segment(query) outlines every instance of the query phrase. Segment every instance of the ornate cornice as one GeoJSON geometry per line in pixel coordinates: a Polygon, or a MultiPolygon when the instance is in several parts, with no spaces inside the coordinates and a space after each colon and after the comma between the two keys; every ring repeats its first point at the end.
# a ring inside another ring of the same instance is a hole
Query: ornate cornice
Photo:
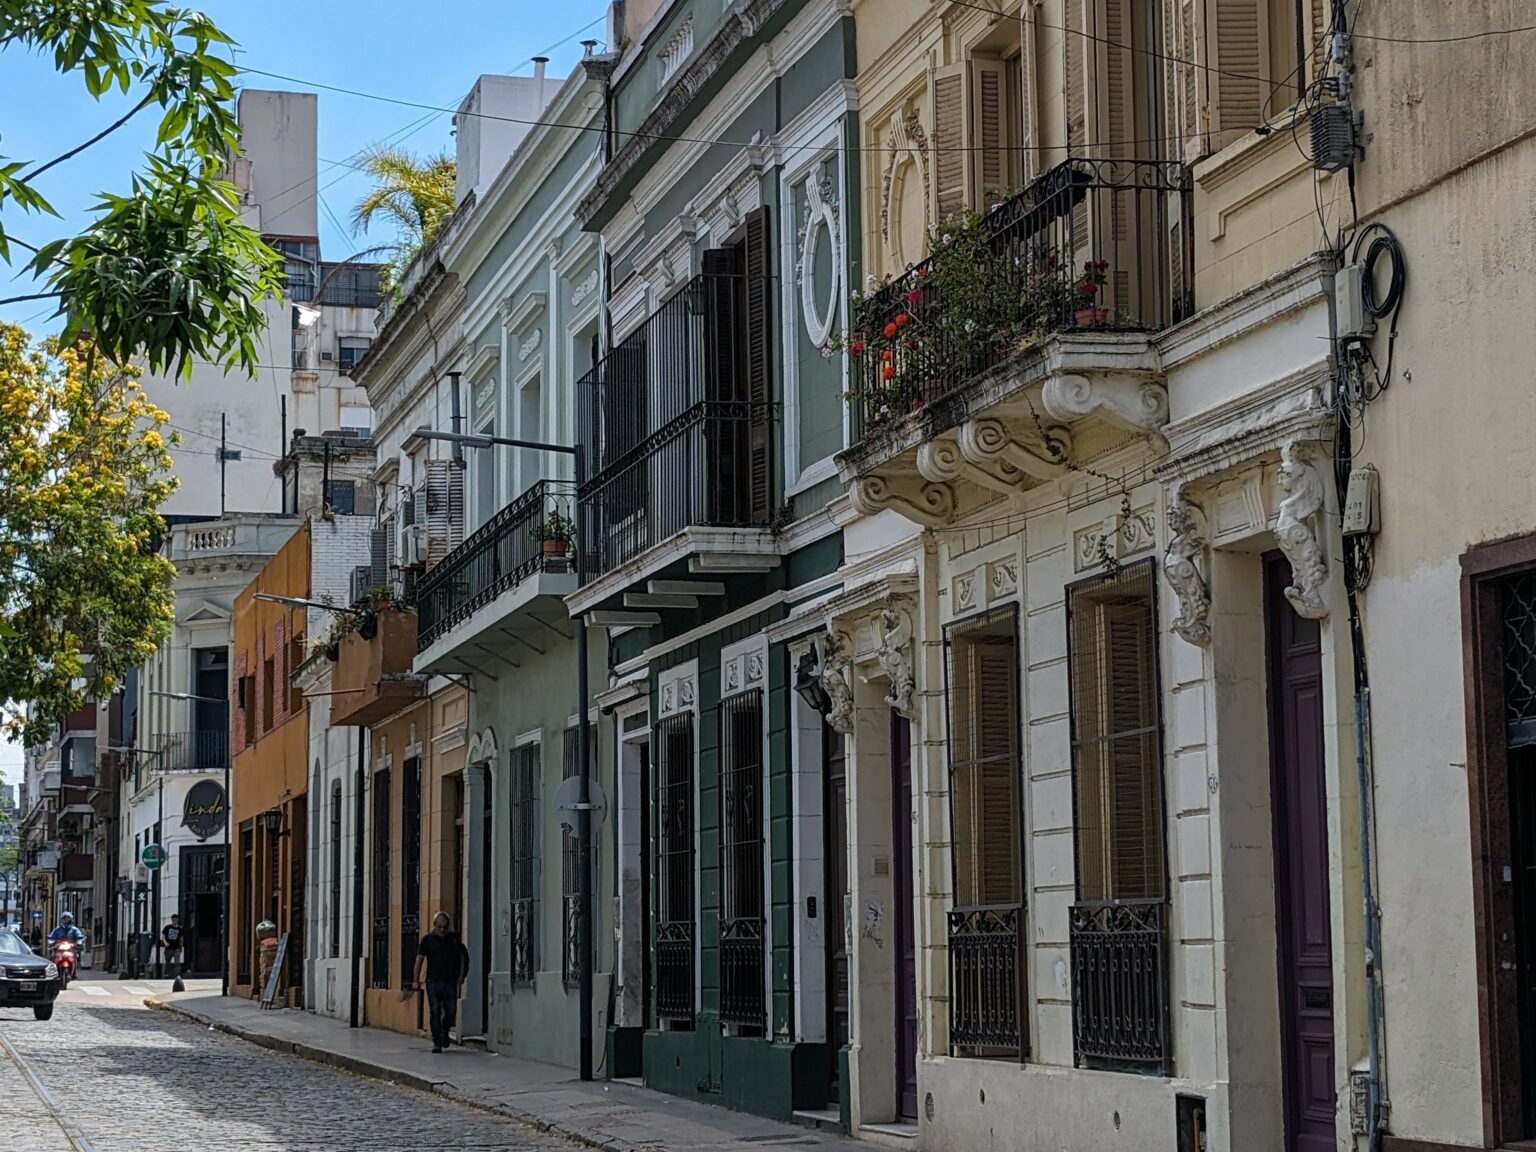
{"type": "Polygon", "coordinates": [[[751,0],[747,4],[729,13],[718,32],[674,80],[664,96],[599,174],[592,190],[580,201],[575,215],[583,228],[589,226],[625,179],[636,169],[647,153],[659,143],[665,146],[677,123],[697,96],[741,46],[749,41],[787,4],[787,0],[751,0]]]}

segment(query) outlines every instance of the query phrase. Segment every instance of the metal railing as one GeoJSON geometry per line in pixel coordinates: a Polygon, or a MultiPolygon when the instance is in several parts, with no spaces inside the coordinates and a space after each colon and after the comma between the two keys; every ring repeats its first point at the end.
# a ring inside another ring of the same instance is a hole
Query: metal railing
{"type": "Polygon", "coordinates": [[[1071,908],[1070,933],[1075,1048],[1078,1065],[1135,1066],[1157,1069],[1168,1067],[1168,977],[1166,961],[1167,905],[1161,899],[1078,903],[1071,908]]]}
{"type": "Polygon", "coordinates": [[[535,937],[535,900],[531,896],[512,901],[512,979],[515,983],[528,984],[533,982],[535,969],[534,941],[535,937]]]}
{"type": "Polygon", "coordinates": [[[223,728],[154,734],[150,736],[141,751],[148,753],[139,768],[151,772],[160,769],[168,771],[220,771],[228,765],[230,750],[229,730],[223,728]]]}
{"type": "Polygon", "coordinates": [[[1183,167],[1175,162],[1073,157],[1052,168],[1023,191],[991,209],[982,221],[998,280],[988,299],[1003,302],[995,319],[1004,319],[1003,332],[977,331],[968,319],[947,314],[952,308],[931,282],[932,256],[886,284],[856,307],[852,338],[859,343],[896,326],[915,335],[898,341],[890,362],[874,354],[850,355],[853,437],[856,442],[880,426],[948,397],[967,381],[1016,355],[1027,336],[1072,330],[1159,330],[1190,314],[1193,253],[1183,167]],[[1079,288],[1089,280],[1101,280],[1087,293],[1079,288]]]}
{"type": "Polygon", "coordinates": [[[577,894],[569,894],[563,897],[563,939],[564,943],[563,966],[563,980],[566,987],[576,987],[579,983],[583,962],[580,943],[580,903],[577,894]]]}
{"type": "Polygon", "coordinates": [[[659,924],[656,951],[656,996],[658,1017],[664,1020],[692,1021],[694,1009],[694,956],[693,925],[690,921],[659,924]]]}
{"type": "Polygon", "coordinates": [[[575,495],[573,484],[547,480],[535,484],[505,507],[419,579],[416,590],[418,651],[423,651],[484,606],[538,572],[573,572],[568,537],[562,547],[558,536],[548,548],[543,536],[559,524],[554,517],[571,525],[575,495]]]}
{"type": "Polygon", "coordinates": [[[948,915],[948,947],[950,959],[950,1043],[956,1055],[1025,1055],[1023,1018],[1024,990],[1023,904],[952,908],[948,915]]]}
{"type": "Polygon", "coordinates": [[[721,922],[720,955],[720,1016],[722,1021],[760,1028],[765,1024],[765,945],[763,921],[758,917],[726,919],[721,922]]]}
{"type": "Polygon", "coordinates": [[[587,480],[581,492],[589,579],[604,574],[690,526],[742,527],[767,524],[772,515],[773,431],[778,412],[766,387],[766,365],[754,367],[750,324],[759,322],[747,315],[745,277],[705,273],[693,279],[615,347],[577,384],[578,432],[587,452],[587,480]]]}

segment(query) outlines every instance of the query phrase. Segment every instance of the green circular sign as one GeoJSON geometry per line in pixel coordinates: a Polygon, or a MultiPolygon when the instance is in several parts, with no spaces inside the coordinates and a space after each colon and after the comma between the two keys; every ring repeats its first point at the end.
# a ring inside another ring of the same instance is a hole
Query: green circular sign
{"type": "Polygon", "coordinates": [[[146,868],[157,869],[164,865],[166,861],[166,852],[160,844],[149,844],[144,847],[141,854],[141,861],[146,868]]]}

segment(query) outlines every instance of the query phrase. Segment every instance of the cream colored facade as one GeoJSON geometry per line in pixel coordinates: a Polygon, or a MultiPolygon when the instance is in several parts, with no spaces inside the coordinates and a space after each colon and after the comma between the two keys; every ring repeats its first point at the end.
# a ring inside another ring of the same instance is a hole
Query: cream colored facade
{"type": "Polygon", "coordinates": [[[806,608],[849,754],[852,1004],[850,1129],[870,1141],[906,1137],[921,1147],[1266,1151],[1355,1146],[1369,1046],[1353,663],[1334,477],[1334,230],[1349,223],[1347,173],[1320,174],[1292,137],[1294,88],[1243,80],[1324,75],[1329,7],[1057,0],[1011,5],[996,19],[967,5],[856,2],[864,140],[864,269],[877,283],[929,255],[928,232],[955,210],[1003,205],[994,227],[1017,230],[1019,259],[1105,260],[1107,309],[1068,316],[1049,337],[891,418],[867,421],[837,462],[857,515],[846,527],[840,592],[806,608]],[[966,997],[963,937],[983,923],[959,896],[959,845],[975,835],[957,801],[955,741],[970,717],[955,695],[954,638],[994,611],[1014,612],[1017,899],[990,922],[1017,924],[1015,1045],[975,1043],[965,1013],[998,997],[966,997]],[[1131,578],[1155,572],[1155,658],[1142,674],[1157,731],[1140,806],[1165,877],[1150,900],[1090,900],[1085,872],[1083,686],[1072,678],[1096,653],[1072,643],[1070,605],[1092,607],[1115,572],[1131,578]],[[1131,1002],[1084,975],[1096,939],[1115,938],[1163,991],[1112,1056],[1102,1034],[1131,1019],[1131,1002]],[[917,1002],[916,1096],[901,1101],[899,910],[902,866],[911,868],[917,1002]],[[1304,854],[1289,840],[1272,766],[1303,743],[1317,794],[1299,897],[1286,869],[1304,854]],[[912,853],[892,855],[893,766],[910,754],[910,772],[912,853]],[[1279,635],[1292,636],[1308,671],[1301,688],[1266,659],[1279,635]],[[1287,925],[1304,922],[1322,951],[1290,948],[1287,925]],[[1300,700],[1302,742],[1273,708],[1300,700]],[[1288,584],[1265,572],[1281,553],[1292,566],[1288,584]]]}

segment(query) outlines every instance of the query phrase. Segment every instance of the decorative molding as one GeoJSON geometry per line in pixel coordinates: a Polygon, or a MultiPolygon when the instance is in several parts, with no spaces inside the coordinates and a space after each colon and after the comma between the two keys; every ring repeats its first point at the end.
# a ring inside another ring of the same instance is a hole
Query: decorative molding
{"type": "Polygon", "coordinates": [[[1016,558],[1010,557],[989,565],[989,580],[991,597],[994,601],[1014,594],[1018,587],[1018,562],[1016,558]]]}
{"type": "Polygon", "coordinates": [[[852,642],[848,634],[836,629],[829,629],[822,642],[823,658],[821,682],[831,702],[826,718],[828,724],[835,730],[846,735],[853,731],[854,703],[850,674],[852,642]]]}
{"type": "Polygon", "coordinates": [[[878,660],[890,683],[884,702],[905,718],[915,719],[914,706],[915,687],[912,601],[910,597],[891,595],[887,599],[879,618],[880,636],[878,660]]]}
{"type": "MultiPolygon", "coordinates": [[[[921,202],[923,209],[924,235],[929,231],[931,191],[928,140],[916,107],[909,106],[900,110],[891,119],[887,140],[887,149],[890,155],[882,178],[881,201],[881,236],[889,252],[892,244],[891,218],[895,204],[895,176],[903,163],[910,163],[921,178],[921,202]]],[[[898,262],[909,253],[894,252],[898,262]]]]}
{"type": "Polygon", "coordinates": [[[975,572],[971,571],[956,576],[953,583],[954,605],[955,614],[975,607],[975,572]]]}
{"type": "Polygon", "coordinates": [[[500,313],[504,323],[510,332],[519,334],[526,330],[545,310],[547,305],[547,294],[542,292],[531,292],[515,303],[510,297],[502,302],[500,313]]]}
{"type": "Polygon", "coordinates": [[[570,297],[570,308],[575,309],[579,308],[597,291],[599,284],[599,269],[593,268],[584,278],[573,287],[570,297]]]}
{"type": "Polygon", "coordinates": [[[968,480],[984,488],[1007,494],[1014,492],[1026,478],[1006,460],[995,466],[996,472],[972,462],[962,452],[956,441],[941,438],[925,442],[919,449],[917,455],[917,469],[924,478],[942,484],[951,484],[960,480],[968,480]]]}
{"type": "Polygon", "coordinates": [[[1276,540],[1291,565],[1293,581],[1283,592],[1299,615],[1314,620],[1325,619],[1329,611],[1323,592],[1328,573],[1325,554],[1312,525],[1312,519],[1325,505],[1326,487],[1321,473],[1306,456],[1298,440],[1292,438],[1282,449],[1277,482],[1286,495],[1279,503],[1275,531],[1276,540]]]}
{"type": "Polygon", "coordinates": [[[760,633],[746,640],[726,647],[721,654],[721,697],[744,691],[763,688],[766,663],[766,636],[760,633]]]}
{"type": "Polygon", "coordinates": [[[543,328],[535,328],[527,337],[519,340],[518,360],[525,363],[542,345],[543,328]]]}
{"type": "Polygon", "coordinates": [[[1170,417],[1167,388],[1161,383],[1130,375],[1098,376],[1092,377],[1076,374],[1052,374],[1045,380],[1042,391],[1042,404],[1048,414],[1058,420],[1073,421],[1098,413],[1129,430],[1144,435],[1157,451],[1166,452],[1169,445],[1161,430],[1170,417]]]}
{"type": "Polygon", "coordinates": [[[837,195],[829,161],[823,160],[804,182],[806,194],[805,216],[799,232],[800,248],[795,268],[803,321],[811,343],[818,347],[824,346],[832,334],[839,312],[842,294],[842,246],[837,195]],[[824,307],[816,298],[817,241],[824,230],[828,238],[830,258],[827,298],[824,307]]]}
{"type": "Polygon", "coordinates": [[[1173,631],[1191,644],[1202,647],[1209,646],[1211,639],[1209,617],[1211,602],[1208,579],[1203,570],[1206,563],[1207,543],[1201,523],[1203,511],[1200,505],[1187,498],[1181,486],[1170,495],[1167,510],[1169,540],[1162,564],[1164,575],[1178,600],[1181,610],[1170,626],[1173,631]]]}
{"type": "Polygon", "coordinates": [[[860,477],[852,483],[849,493],[850,501],[862,515],[872,516],[888,508],[925,527],[939,527],[949,523],[955,515],[955,494],[951,485],[939,483],[901,484],[897,486],[888,477],[874,475],[860,477]]]}

